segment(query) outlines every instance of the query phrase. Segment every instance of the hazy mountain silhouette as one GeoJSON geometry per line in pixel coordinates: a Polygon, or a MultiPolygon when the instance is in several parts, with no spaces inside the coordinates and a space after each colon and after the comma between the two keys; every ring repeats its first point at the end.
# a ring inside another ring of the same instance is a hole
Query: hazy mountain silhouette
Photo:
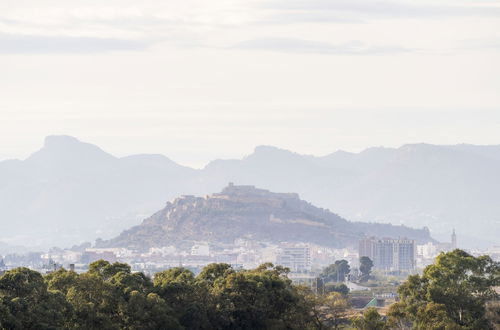
{"type": "Polygon", "coordinates": [[[500,191],[500,146],[482,146],[466,145],[440,146],[425,144],[405,145],[399,148],[370,148],[358,153],[340,151],[321,157],[302,155],[270,146],[260,146],[249,156],[235,160],[215,160],[199,171],[181,166],[161,155],[140,155],[118,158],[108,154],[97,147],[66,136],[52,136],[46,138],[43,148],[25,160],[9,160],[0,162],[0,211],[2,227],[0,240],[9,240],[16,244],[30,244],[71,245],[82,240],[92,240],[97,237],[108,238],[135,224],[162,207],[166,201],[183,194],[202,195],[221,190],[229,182],[258,186],[272,191],[295,192],[314,205],[330,209],[349,220],[389,222],[421,228],[427,226],[440,237],[447,237],[453,226],[457,229],[460,245],[469,237],[474,244],[484,241],[497,242],[500,235],[500,203],[496,202],[500,191]]]}
{"type": "Polygon", "coordinates": [[[194,176],[196,171],[179,165],[160,155],[139,155],[121,158],[113,157],[97,147],[66,136],[51,136],[46,138],[43,148],[23,161],[12,160],[0,162],[0,214],[2,218],[2,239],[12,240],[19,244],[72,244],[84,239],[93,240],[98,236],[106,237],[118,233],[125,228],[136,223],[162,205],[168,199],[178,195],[178,187],[184,178],[194,176]]]}

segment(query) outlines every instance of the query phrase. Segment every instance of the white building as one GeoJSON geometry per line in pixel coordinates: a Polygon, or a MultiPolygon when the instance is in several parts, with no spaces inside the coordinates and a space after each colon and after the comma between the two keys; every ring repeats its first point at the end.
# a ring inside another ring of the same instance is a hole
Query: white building
{"type": "Polygon", "coordinates": [[[209,256],[210,254],[210,250],[209,245],[203,244],[195,244],[191,249],[191,255],[196,256],[209,256]]]}
{"type": "Polygon", "coordinates": [[[309,246],[304,244],[305,245],[286,245],[282,247],[280,252],[277,256],[276,260],[276,264],[289,268],[293,272],[309,272],[311,269],[311,254],[309,246]]]}
{"type": "Polygon", "coordinates": [[[174,255],[177,251],[175,247],[173,246],[167,246],[163,247],[154,247],[150,248],[149,253],[149,254],[154,255],[162,255],[160,256],[174,255]]]}
{"type": "Polygon", "coordinates": [[[417,255],[421,256],[426,259],[430,258],[434,258],[439,254],[440,250],[439,248],[438,250],[438,246],[431,242],[429,242],[423,245],[417,245],[417,255]]]}

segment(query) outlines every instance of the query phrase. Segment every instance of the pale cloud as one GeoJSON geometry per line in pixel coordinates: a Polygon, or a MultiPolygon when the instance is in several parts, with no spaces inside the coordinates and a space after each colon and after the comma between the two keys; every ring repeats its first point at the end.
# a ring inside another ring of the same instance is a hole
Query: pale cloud
{"type": "Polygon", "coordinates": [[[500,50],[500,38],[483,38],[481,39],[472,39],[462,40],[456,48],[458,50],[473,50],[478,51],[491,50],[496,51],[500,50]]]}
{"type": "Polygon", "coordinates": [[[236,7],[223,1],[216,5],[207,6],[197,0],[175,1],[164,2],[160,1],[146,1],[131,6],[126,0],[123,4],[115,2],[114,6],[97,3],[82,1],[69,1],[34,1],[30,7],[26,1],[16,4],[6,5],[0,2],[0,36],[5,44],[1,53],[34,52],[32,48],[40,48],[38,53],[55,52],[59,50],[63,53],[70,52],[80,52],[107,51],[107,49],[124,51],[145,49],[153,43],[161,42],[180,47],[197,45],[203,46],[201,39],[214,32],[239,26],[252,20],[247,7],[236,7]],[[103,44],[107,41],[110,43],[109,47],[103,44]],[[33,47],[26,44],[31,41],[33,47]]]}
{"type": "MultiPolygon", "coordinates": [[[[33,48],[40,47],[45,50],[38,53],[60,51],[64,53],[71,49],[108,51],[101,41],[110,41],[110,50],[145,50],[152,44],[160,42],[175,47],[204,47],[225,48],[230,47],[273,50],[326,53],[371,54],[405,53],[412,49],[423,49],[422,45],[408,45],[397,40],[373,40],[368,22],[374,19],[386,22],[397,18],[403,26],[410,20],[424,18],[483,17],[487,19],[500,18],[500,1],[425,1],[415,2],[406,0],[392,1],[350,0],[257,0],[208,2],[195,0],[173,0],[168,2],[153,0],[138,2],[132,1],[109,1],[104,4],[98,1],[57,1],[41,0],[0,3],[0,34],[5,42],[2,53],[27,52],[24,40],[33,39],[33,48]],[[322,30],[340,28],[347,24],[362,26],[351,30],[357,31],[366,30],[365,35],[346,38],[326,38],[322,30]],[[305,23],[311,25],[306,29],[300,27],[300,31],[310,31],[313,36],[297,35],[292,33],[305,23]],[[284,33],[271,33],[284,24],[291,27],[284,33]],[[272,43],[272,34],[281,36],[272,43]],[[351,40],[359,40],[358,45],[353,45],[351,40]]],[[[397,23],[392,23],[390,28],[398,29],[397,23]]],[[[397,30],[380,33],[394,34],[397,30]]],[[[399,39],[405,39],[402,30],[399,39]]],[[[433,48],[442,48],[443,44],[438,45],[433,48]]],[[[436,35],[441,35],[442,31],[436,31],[436,35]]],[[[447,51],[455,49],[448,46],[447,51]]]]}
{"type": "Polygon", "coordinates": [[[411,50],[398,45],[368,45],[360,41],[352,41],[340,44],[336,44],[292,38],[260,38],[241,42],[233,46],[234,49],[247,50],[258,50],[284,52],[297,53],[311,53],[337,55],[379,55],[409,52],[413,50],[411,50]]]}
{"type": "Polygon", "coordinates": [[[315,17],[312,13],[317,12],[324,21],[326,19],[325,12],[331,12],[335,14],[334,20],[340,13],[350,15],[361,15],[365,18],[397,18],[414,17],[425,18],[457,16],[489,16],[500,17],[500,2],[494,1],[484,3],[468,1],[457,2],[441,1],[427,2],[423,1],[417,3],[405,0],[393,1],[350,0],[274,0],[262,4],[264,8],[286,11],[302,11],[309,12],[310,19],[314,21],[315,17]]]}
{"type": "Polygon", "coordinates": [[[142,40],[131,40],[104,38],[78,37],[26,35],[0,35],[0,54],[29,54],[66,53],[94,53],[116,51],[138,51],[146,49],[151,44],[142,40]]]}
{"type": "Polygon", "coordinates": [[[75,36],[98,37],[114,37],[163,36],[180,31],[201,32],[222,26],[235,25],[248,20],[249,16],[245,11],[249,8],[224,4],[224,0],[217,4],[208,4],[195,0],[175,1],[144,1],[139,4],[128,1],[121,3],[110,1],[105,4],[82,1],[32,1],[32,5],[18,6],[14,4],[3,8],[0,3],[0,32],[7,33],[58,35],[63,34],[75,36]]]}

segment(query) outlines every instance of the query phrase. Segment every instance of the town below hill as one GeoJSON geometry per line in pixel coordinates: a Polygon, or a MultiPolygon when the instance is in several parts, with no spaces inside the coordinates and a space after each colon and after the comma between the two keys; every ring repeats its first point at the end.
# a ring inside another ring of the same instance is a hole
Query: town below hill
{"type": "Polygon", "coordinates": [[[303,200],[295,193],[276,193],[250,186],[235,185],[231,183],[220,192],[203,197],[183,196],[175,199],[139,225],[132,227],[113,239],[107,240],[98,239],[94,245],[87,243],[76,245],[69,249],[54,248],[28,261],[19,256],[7,255],[5,260],[11,267],[23,265],[44,271],[72,264],[76,270],[84,271],[89,263],[101,259],[112,261],[127,262],[134,270],[152,274],[163,269],[182,265],[195,271],[211,263],[225,262],[237,268],[250,269],[263,263],[270,262],[289,268],[293,279],[308,281],[322,268],[341,258],[357,268],[359,256],[369,256],[375,263],[375,268],[380,270],[408,274],[417,268],[417,246],[435,246],[437,251],[447,251],[451,248],[432,239],[427,229],[416,229],[388,224],[351,222],[325,209],[319,208],[303,200]],[[359,251],[361,243],[369,247],[359,251]],[[386,254],[397,250],[398,255],[386,254]],[[381,240],[374,240],[377,235],[381,240]]]}

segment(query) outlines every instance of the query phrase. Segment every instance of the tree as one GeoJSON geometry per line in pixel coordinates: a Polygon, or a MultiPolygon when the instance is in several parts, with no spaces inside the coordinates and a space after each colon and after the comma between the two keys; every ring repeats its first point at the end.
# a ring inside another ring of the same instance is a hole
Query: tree
{"type": "Polygon", "coordinates": [[[152,281],[141,272],[133,273],[120,271],[107,280],[111,284],[120,291],[123,296],[123,298],[128,299],[132,291],[135,291],[143,293],[146,295],[152,291],[153,287],[152,281]]]}
{"type": "Polygon", "coordinates": [[[59,291],[65,295],[66,295],[68,291],[71,287],[75,285],[78,279],[78,274],[74,272],[66,270],[62,268],[45,276],[45,281],[47,284],[49,290],[55,291],[59,291]]]}
{"type": "Polygon", "coordinates": [[[123,324],[122,329],[138,330],[173,329],[183,329],[173,314],[172,310],[164,300],[154,293],[150,293],[146,295],[138,291],[131,291],[128,303],[124,305],[125,309],[122,311],[123,315],[123,324]]]}
{"type": "Polygon", "coordinates": [[[219,316],[213,327],[219,329],[302,329],[309,318],[309,310],[305,308],[304,301],[289,279],[285,277],[287,269],[279,266],[275,267],[270,263],[259,266],[255,269],[228,273],[222,280],[217,282],[213,292],[218,303],[216,312],[219,316]]]}
{"type": "Polygon", "coordinates": [[[131,269],[129,265],[124,263],[120,263],[116,262],[112,264],[107,261],[101,259],[90,264],[88,273],[94,275],[98,276],[105,280],[109,279],[120,272],[131,274],[131,269]]]}
{"type": "Polygon", "coordinates": [[[121,319],[119,313],[119,305],[125,303],[118,290],[109,283],[104,281],[101,277],[92,273],[88,272],[79,275],[76,282],[68,290],[66,296],[67,301],[73,306],[75,313],[73,327],[77,329],[120,329],[121,323],[121,319]]]}
{"type": "MultiPolygon", "coordinates": [[[[403,317],[412,323],[415,327],[428,326],[431,322],[439,329],[449,328],[458,326],[468,329],[491,329],[492,327],[486,316],[486,303],[498,297],[493,287],[500,284],[500,264],[487,256],[475,257],[461,250],[455,250],[448,253],[442,253],[437,258],[435,264],[426,267],[422,275],[411,275],[407,280],[398,290],[401,301],[391,310],[399,312],[397,317],[403,317]]],[[[391,311],[389,317],[395,317],[391,311]]]]}
{"type": "Polygon", "coordinates": [[[357,317],[353,319],[352,323],[355,329],[360,330],[383,330],[385,327],[385,323],[375,307],[368,307],[365,311],[361,317],[357,317]]]}
{"type": "Polygon", "coordinates": [[[350,267],[347,260],[338,260],[334,263],[324,268],[320,276],[323,280],[324,283],[333,282],[343,282],[346,275],[350,273],[350,267]]]}
{"type": "Polygon", "coordinates": [[[342,325],[348,322],[347,316],[349,304],[345,296],[337,292],[334,292],[326,294],[314,294],[308,289],[303,288],[301,293],[305,298],[306,303],[311,311],[313,327],[318,330],[325,329],[340,329],[342,325]]]}
{"type": "Polygon", "coordinates": [[[172,308],[181,325],[190,329],[203,329],[208,328],[210,323],[205,299],[207,296],[207,287],[197,284],[193,273],[187,269],[180,267],[176,267],[157,273],[153,279],[154,287],[154,291],[160,297],[166,301],[172,308]]]}
{"type": "Polygon", "coordinates": [[[324,293],[328,293],[335,292],[339,293],[345,296],[347,296],[350,290],[349,289],[345,284],[341,283],[342,284],[328,284],[324,286],[324,293]]]}
{"type": "Polygon", "coordinates": [[[371,259],[370,258],[366,256],[362,256],[360,259],[360,265],[359,269],[361,273],[361,282],[365,282],[369,279],[372,267],[373,267],[373,263],[371,259]]]}
{"type": "Polygon", "coordinates": [[[165,301],[156,294],[151,292],[154,288],[151,280],[142,273],[132,273],[128,265],[120,263],[110,263],[102,259],[91,264],[87,273],[78,275],[74,272],[61,269],[44,277],[50,290],[56,290],[61,293],[67,302],[71,304],[73,312],[68,318],[66,328],[75,329],[125,329],[129,330],[150,329],[177,329],[181,328],[172,310],[165,301]]]}
{"type": "Polygon", "coordinates": [[[153,282],[142,273],[132,273],[128,265],[100,260],[91,264],[88,272],[80,274],[62,269],[45,276],[26,268],[13,269],[0,277],[0,329],[102,329],[107,330],[200,329],[321,329],[338,328],[345,320],[347,301],[342,294],[334,292],[318,296],[293,285],[287,277],[289,269],[267,263],[251,270],[236,271],[226,264],[213,264],[206,266],[196,278],[190,270],[182,268],[172,268],[156,274],[153,282]],[[313,315],[319,316],[317,320],[313,320],[313,315]]]}
{"type": "Polygon", "coordinates": [[[389,307],[387,323],[388,328],[392,330],[409,330],[413,329],[412,322],[408,320],[403,304],[394,303],[389,307]]]}
{"type": "Polygon", "coordinates": [[[489,322],[492,329],[499,330],[500,330],[500,301],[492,301],[487,303],[486,308],[486,315],[485,315],[489,322]]]}
{"type": "Polygon", "coordinates": [[[58,292],[51,292],[47,290],[47,286],[41,274],[26,268],[18,268],[9,271],[0,277],[0,324],[1,328],[10,329],[46,329],[63,328],[67,320],[66,316],[71,315],[71,307],[65,300],[63,295],[58,292]]]}
{"type": "Polygon", "coordinates": [[[418,310],[416,320],[417,320],[416,325],[418,329],[439,330],[448,330],[461,329],[447,314],[446,310],[446,306],[442,304],[438,304],[431,302],[424,305],[418,310]]]}
{"type": "Polygon", "coordinates": [[[225,263],[213,263],[204,267],[202,271],[197,275],[196,280],[205,282],[207,284],[212,287],[215,285],[216,281],[223,279],[226,276],[231,273],[234,273],[234,271],[230,265],[225,263]]]}

